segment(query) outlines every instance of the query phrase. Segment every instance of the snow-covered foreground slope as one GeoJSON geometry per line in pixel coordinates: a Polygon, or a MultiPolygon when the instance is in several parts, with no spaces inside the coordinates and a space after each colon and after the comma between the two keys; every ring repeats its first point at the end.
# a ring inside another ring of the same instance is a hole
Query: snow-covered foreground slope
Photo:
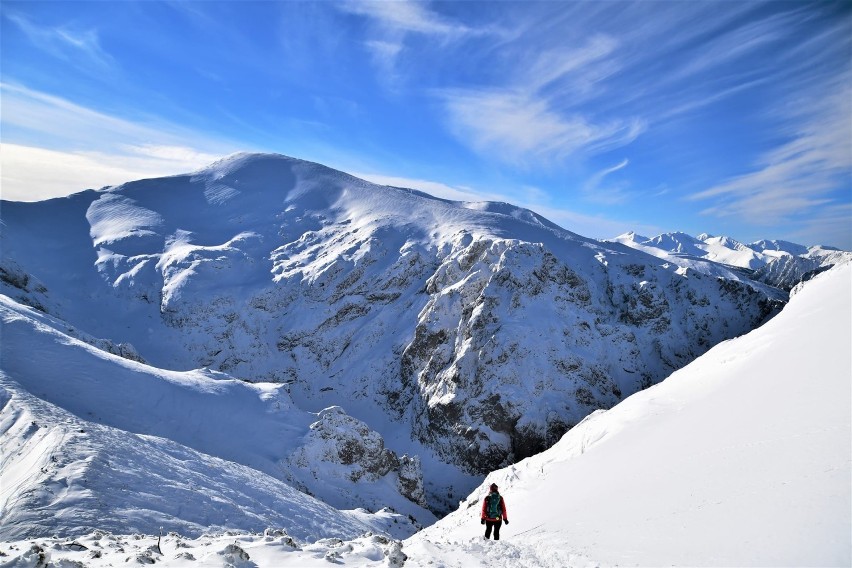
{"type": "Polygon", "coordinates": [[[0,567],[9,568],[100,568],[154,564],[158,566],[174,568],[324,568],[337,565],[379,568],[403,568],[405,559],[400,542],[381,535],[367,533],[355,539],[324,538],[316,541],[306,542],[294,538],[281,530],[268,530],[261,533],[239,533],[229,532],[209,534],[192,539],[173,533],[161,536],[144,534],[116,535],[100,530],[74,540],[56,537],[0,543],[0,567]]]}
{"type": "Polygon", "coordinates": [[[495,473],[457,511],[406,541],[407,566],[559,566],[580,565],[849,566],[852,561],[852,360],[852,264],[844,264],[807,283],[780,315],[756,331],[718,346],[661,383],[587,419],[546,452],[495,473]],[[482,542],[478,514],[479,504],[489,483],[496,482],[507,500],[510,524],[503,528],[502,543],[482,542]]]}

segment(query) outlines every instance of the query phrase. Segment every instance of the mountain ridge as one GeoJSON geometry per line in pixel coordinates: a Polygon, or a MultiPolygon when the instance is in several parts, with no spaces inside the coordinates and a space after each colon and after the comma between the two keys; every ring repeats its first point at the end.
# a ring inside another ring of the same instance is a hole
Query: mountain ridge
{"type": "Polygon", "coordinates": [[[852,258],[852,253],[821,245],[807,246],[780,240],[760,240],[753,243],[745,244],[726,236],[714,236],[706,232],[694,237],[685,233],[667,233],[649,238],[629,232],[610,240],[673,262],[683,267],[698,270],[708,274],[731,277],[740,269],[749,280],[763,283],[788,292],[799,283],[815,273],[852,258]]]}

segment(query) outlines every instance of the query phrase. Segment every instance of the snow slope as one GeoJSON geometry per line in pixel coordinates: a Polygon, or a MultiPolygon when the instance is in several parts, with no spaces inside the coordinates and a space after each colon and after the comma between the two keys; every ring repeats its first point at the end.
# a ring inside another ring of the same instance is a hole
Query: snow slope
{"type": "Polygon", "coordinates": [[[661,383],[631,397],[610,410],[594,413],[548,451],[494,473],[452,514],[404,542],[409,566],[569,566],[573,565],[790,566],[848,566],[852,561],[852,359],[852,263],[843,264],[809,281],[778,317],[748,335],[720,344],[661,383]],[[477,513],[487,485],[496,481],[507,501],[510,525],[504,527],[502,542],[483,542],[477,513]]]}
{"type": "Polygon", "coordinates": [[[276,529],[255,533],[218,532],[191,538],[173,532],[162,536],[141,534],[117,535],[104,531],[96,531],[88,535],[74,539],[49,537],[0,543],[0,565],[4,568],[100,568],[151,564],[173,568],[320,568],[336,565],[367,567],[402,568],[405,558],[400,541],[368,532],[355,539],[326,538],[307,542],[289,535],[286,531],[276,529]]]}

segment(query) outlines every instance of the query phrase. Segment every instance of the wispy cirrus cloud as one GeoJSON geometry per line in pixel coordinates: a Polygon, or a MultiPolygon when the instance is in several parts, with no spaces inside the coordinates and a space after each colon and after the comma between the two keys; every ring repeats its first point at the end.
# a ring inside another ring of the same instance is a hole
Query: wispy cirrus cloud
{"type": "Polygon", "coordinates": [[[482,155],[492,155],[505,162],[524,167],[557,162],[580,152],[602,152],[630,143],[646,128],[641,120],[614,120],[595,122],[578,112],[569,114],[556,108],[547,97],[522,91],[496,90],[455,90],[442,93],[451,128],[457,137],[482,155]]]}
{"type": "Polygon", "coordinates": [[[374,27],[375,38],[364,42],[365,47],[372,53],[376,64],[384,72],[393,74],[396,61],[404,49],[406,35],[415,34],[437,38],[441,41],[457,38],[470,32],[467,27],[446,20],[427,8],[425,4],[416,2],[358,1],[346,1],[336,5],[339,10],[345,13],[365,17],[374,27]]]}
{"type": "Polygon", "coordinates": [[[587,103],[598,98],[606,88],[604,82],[620,68],[619,42],[610,35],[598,33],[579,43],[542,44],[539,49],[528,49],[540,43],[536,39],[524,38],[516,46],[510,41],[506,51],[517,50],[518,58],[504,74],[506,80],[495,86],[446,89],[436,92],[445,105],[448,126],[458,140],[482,155],[524,168],[555,165],[570,159],[581,160],[631,143],[647,129],[647,122],[637,115],[595,112],[587,103]]]}
{"type": "Polygon", "coordinates": [[[626,158],[619,163],[601,170],[592,175],[586,182],[583,188],[588,200],[593,202],[612,205],[626,202],[632,197],[625,182],[604,183],[606,177],[623,169],[629,165],[629,160],[626,158]]]}
{"type": "Polygon", "coordinates": [[[8,138],[9,129],[33,138],[51,139],[54,144],[118,144],[125,143],[129,140],[151,140],[162,139],[166,134],[155,125],[149,126],[109,115],[71,102],[61,97],[40,92],[21,85],[9,83],[1,83],[0,89],[3,99],[2,122],[8,138]],[[80,133],[87,133],[84,138],[80,133]]]}
{"type": "Polygon", "coordinates": [[[116,61],[102,48],[97,30],[93,29],[80,29],[69,25],[57,26],[42,26],[22,15],[12,12],[3,15],[24,33],[34,46],[56,57],[73,64],[101,72],[114,66],[116,61]]]}
{"type": "Polygon", "coordinates": [[[818,225],[835,227],[838,231],[835,242],[849,242],[852,231],[852,217],[848,216],[852,185],[852,138],[849,120],[852,115],[852,103],[848,94],[852,88],[852,70],[788,102],[789,107],[780,112],[785,117],[780,130],[787,140],[762,154],[752,170],[690,195],[689,200],[712,203],[702,211],[705,215],[740,218],[759,225],[769,226],[782,224],[813,227],[818,225]],[[844,222],[838,222],[845,211],[847,216],[844,222]]]}
{"type": "Polygon", "coordinates": [[[667,81],[685,80],[732,64],[780,41],[789,36],[789,26],[801,15],[795,12],[777,14],[767,18],[728,28],[702,44],[702,49],[687,59],[666,76],[667,81]]]}
{"type": "Polygon", "coordinates": [[[160,146],[138,146],[126,145],[106,151],[79,151],[57,150],[14,144],[2,143],[0,147],[0,164],[2,168],[2,199],[16,201],[34,201],[63,196],[86,189],[118,184],[133,180],[192,172],[219,159],[221,155],[207,154],[188,147],[160,146]]]}
{"type": "Polygon", "coordinates": [[[348,1],[339,3],[338,8],[345,12],[369,18],[387,31],[395,33],[414,33],[447,38],[456,37],[470,33],[474,30],[464,25],[447,20],[428,8],[425,3],[406,1],[348,1]]]}
{"type": "Polygon", "coordinates": [[[534,55],[519,71],[521,76],[518,82],[531,92],[538,92],[549,86],[556,86],[558,90],[567,88],[572,96],[592,90],[598,83],[617,70],[618,64],[614,57],[620,43],[607,34],[596,34],[579,46],[570,45],[542,50],[534,55]]]}
{"type": "Polygon", "coordinates": [[[406,51],[406,46],[412,36],[443,45],[473,37],[492,35],[497,31],[486,26],[468,26],[445,17],[430,8],[429,3],[413,1],[356,1],[352,0],[335,4],[340,12],[365,18],[372,25],[371,38],[362,43],[372,55],[374,63],[381,73],[380,79],[393,88],[405,78],[397,71],[398,60],[406,51]]]}
{"type": "Polygon", "coordinates": [[[3,104],[1,118],[5,140],[31,145],[33,141],[42,140],[45,147],[63,147],[81,150],[97,150],[121,146],[152,147],[194,147],[197,143],[187,144],[188,141],[204,140],[202,153],[218,153],[231,151],[232,142],[213,136],[154,117],[131,120],[89,108],[58,96],[45,93],[14,83],[0,83],[3,104]]]}
{"type": "Polygon", "coordinates": [[[453,72],[448,75],[460,77],[459,85],[437,87],[430,91],[445,109],[444,120],[448,129],[462,143],[481,155],[521,167],[554,164],[581,153],[595,154],[630,143],[646,129],[646,122],[633,116],[598,116],[579,105],[598,96],[601,83],[618,69],[619,42],[611,35],[598,32],[578,42],[566,42],[552,33],[542,40],[536,26],[525,18],[510,25],[494,22],[465,10],[457,11],[477,24],[470,25],[447,17],[425,2],[344,2],[337,7],[344,12],[367,18],[374,25],[365,42],[384,81],[394,89],[405,77],[398,69],[398,62],[411,46],[409,40],[413,36],[428,38],[430,42],[415,44],[421,59],[413,60],[415,67],[430,61],[444,67],[445,61],[434,61],[434,46],[444,47],[447,61],[457,59],[467,65],[478,58],[484,58],[489,68],[503,69],[496,81],[481,81],[488,76],[481,67],[469,75],[453,72]]]}

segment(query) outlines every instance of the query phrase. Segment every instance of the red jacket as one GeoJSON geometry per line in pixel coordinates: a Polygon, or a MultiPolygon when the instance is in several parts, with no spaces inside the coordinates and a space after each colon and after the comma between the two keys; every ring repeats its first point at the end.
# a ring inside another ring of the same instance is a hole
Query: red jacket
{"type": "MultiPolygon", "coordinates": [[[[487,516],[486,508],[487,504],[487,496],[483,501],[481,513],[481,518],[487,521],[500,521],[500,518],[492,518],[487,516]]],[[[502,513],[502,519],[507,521],[507,513],[505,504],[504,500],[502,496],[500,496],[499,506],[502,513]]]]}

